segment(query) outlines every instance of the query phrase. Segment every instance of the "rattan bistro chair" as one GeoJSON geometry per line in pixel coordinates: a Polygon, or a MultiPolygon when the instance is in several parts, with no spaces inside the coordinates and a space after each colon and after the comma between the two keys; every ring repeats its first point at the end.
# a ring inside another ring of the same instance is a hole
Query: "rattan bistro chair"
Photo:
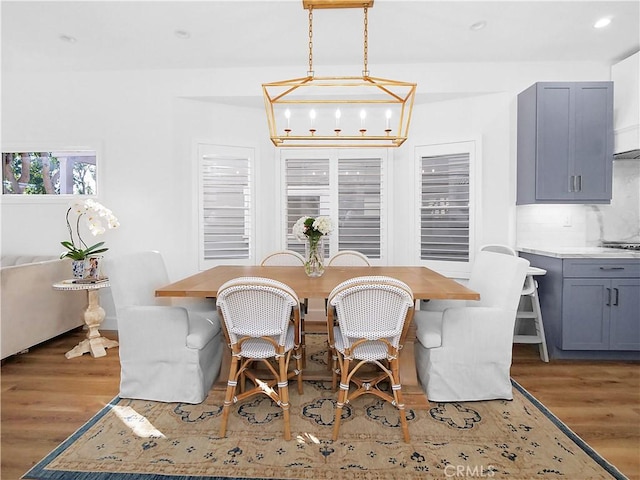
{"type": "Polygon", "coordinates": [[[335,391],[338,372],[340,376],[340,388],[336,406],[333,435],[333,441],[337,440],[344,405],[364,394],[373,394],[397,407],[404,440],[409,443],[409,433],[407,424],[399,374],[399,354],[414,311],[413,293],[405,283],[393,278],[381,276],[364,276],[348,280],[335,287],[328,298],[330,306],[327,318],[329,345],[335,352],[336,361],[333,365],[333,387],[335,391]],[[334,326],[334,308],[337,315],[337,326],[334,326]],[[365,366],[377,367],[370,372],[365,366]],[[352,383],[356,386],[355,390],[349,390],[352,383]],[[380,384],[385,384],[388,388],[384,390],[380,384]]]}
{"type": "Polygon", "coordinates": [[[276,280],[253,277],[241,277],[229,281],[222,285],[218,292],[217,305],[222,321],[223,327],[232,355],[220,429],[220,436],[225,436],[231,405],[239,400],[258,394],[266,394],[282,408],[284,420],[284,436],[287,441],[291,438],[290,425],[288,379],[297,376],[298,393],[303,394],[302,375],[302,362],[300,344],[300,318],[298,297],[290,287],[276,280]],[[290,372],[289,365],[292,354],[295,360],[295,369],[290,372]],[[247,380],[253,384],[252,388],[246,390],[247,380]],[[236,395],[238,384],[240,393],[236,395]]]}
{"type": "Polygon", "coordinates": [[[367,256],[357,251],[353,250],[343,250],[335,254],[328,262],[328,266],[370,266],[371,264],[367,256]]]}
{"type": "MultiPolygon", "coordinates": [[[[371,264],[367,256],[355,250],[341,250],[328,260],[328,266],[344,267],[371,266],[371,264]]],[[[329,348],[328,353],[327,365],[331,368],[332,361],[331,360],[332,350],[329,348]]],[[[328,300],[326,297],[324,301],[325,305],[325,315],[327,312],[328,304],[328,300]]]]}
{"type": "MultiPolygon", "coordinates": [[[[291,250],[283,250],[268,254],[267,256],[262,259],[261,266],[304,266],[305,260],[301,254],[291,250]]],[[[301,312],[302,316],[307,313],[308,307],[308,299],[303,299],[301,306],[301,312]]]]}
{"type": "MultiPolygon", "coordinates": [[[[261,266],[298,266],[303,267],[305,262],[304,256],[292,250],[283,250],[270,253],[262,259],[261,266]]],[[[305,354],[306,344],[304,336],[304,318],[308,311],[309,298],[301,299],[300,309],[301,323],[300,321],[301,337],[301,342],[303,358],[303,366],[306,366],[306,356],[305,354]]]]}
{"type": "Polygon", "coordinates": [[[261,266],[304,266],[304,257],[300,254],[294,251],[290,250],[282,250],[284,251],[279,251],[268,254],[261,262],[261,266]]]}

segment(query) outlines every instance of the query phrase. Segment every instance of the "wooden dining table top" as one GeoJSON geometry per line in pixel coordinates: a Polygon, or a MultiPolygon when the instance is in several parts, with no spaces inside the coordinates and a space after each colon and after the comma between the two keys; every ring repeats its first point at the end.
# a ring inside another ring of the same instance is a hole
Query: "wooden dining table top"
{"type": "Polygon", "coordinates": [[[328,266],[321,277],[308,277],[301,266],[237,266],[219,265],[157,289],[154,294],[158,297],[217,297],[218,290],[226,281],[239,277],[262,277],[274,279],[289,285],[300,298],[327,298],[334,287],[346,280],[360,276],[389,276],[402,281],[410,287],[416,299],[445,299],[478,300],[481,295],[467,287],[428,268],[419,266],[328,266]]]}

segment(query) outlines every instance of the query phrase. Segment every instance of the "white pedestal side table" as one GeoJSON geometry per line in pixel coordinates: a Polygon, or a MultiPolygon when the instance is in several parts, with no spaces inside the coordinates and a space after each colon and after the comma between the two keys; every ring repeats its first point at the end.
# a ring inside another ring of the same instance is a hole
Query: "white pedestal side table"
{"type": "Polygon", "coordinates": [[[88,306],[84,313],[84,319],[85,323],[88,328],[86,339],[82,340],[78,345],[65,354],[65,358],[69,359],[81,356],[85,353],[89,353],[94,357],[99,357],[106,356],[106,348],[118,346],[118,342],[101,336],[99,328],[105,317],[105,312],[99,303],[99,289],[111,286],[108,281],[101,281],[94,283],[74,283],[74,280],[64,280],[64,281],[53,284],[53,289],[70,291],[79,290],[86,290],[88,297],[88,306]]]}

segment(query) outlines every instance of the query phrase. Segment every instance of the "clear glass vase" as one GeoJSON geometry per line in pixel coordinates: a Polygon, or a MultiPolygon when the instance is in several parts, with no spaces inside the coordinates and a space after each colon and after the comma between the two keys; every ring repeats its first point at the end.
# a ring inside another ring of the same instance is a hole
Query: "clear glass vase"
{"type": "Polygon", "coordinates": [[[319,277],[323,274],[325,269],[324,260],[324,236],[318,236],[316,237],[308,237],[305,247],[305,265],[304,263],[305,273],[310,277],[319,277]]]}

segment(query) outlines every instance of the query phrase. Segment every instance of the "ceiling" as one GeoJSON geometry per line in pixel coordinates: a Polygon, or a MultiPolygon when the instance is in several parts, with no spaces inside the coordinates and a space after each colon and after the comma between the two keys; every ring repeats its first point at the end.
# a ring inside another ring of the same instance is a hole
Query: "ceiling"
{"type": "MultiPolygon", "coordinates": [[[[1,1],[2,71],[6,72],[39,69],[60,71],[240,67],[299,66],[301,77],[308,71],[308,11],[303,9],[301,0],[275,1],[69,1],[1,1]],[[74,41],[64,41],[62,36],[73,37],[74,41]],[[184,39],[175,32],[188,32],[184,39]]],[[[376,0],[369,12],[368,69],[375,75],[375,64],[403,64],[441,62],[507,62],[592,61],[613,64],[640,49],[640,0],[618,1],[426,1],[376,0]],[[608,16],[612,23],[604,29],[593,29],[594,21],[608,16]],[[469,27],[478,22],[487,22],[484,28],[475,31],[469,27]]],[[[321,73],[323,65],[355,65],[357,75],[363,68],[363,11],[359,9],[317,10],[313,12],[313,64],[316,74],[321,73]]]]}

